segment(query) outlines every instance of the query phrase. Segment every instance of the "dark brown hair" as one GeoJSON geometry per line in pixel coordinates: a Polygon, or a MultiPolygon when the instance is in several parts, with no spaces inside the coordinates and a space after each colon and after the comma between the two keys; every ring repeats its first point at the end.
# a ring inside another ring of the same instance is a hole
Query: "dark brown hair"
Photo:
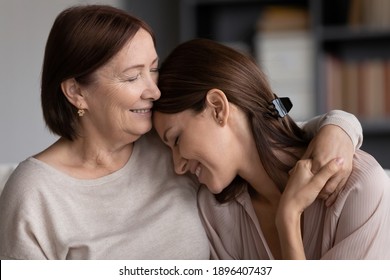
{"type": "Polygon", "coordinates": [[[150,33],[155,44],[155,38],[152,29],[143,21],[119,9],[104,5],[82,5],[68,8],[58,15],[51,29],[46,45],[42,72],[41,89],[41,103],[45,122],[49,129],[54,133],[71,140],[76,139],[78,123],[77,109],[67,100],[62,91],[61,84],[65,79],[75,78],[78,83],[85,85],[91,83],[93,72],[106,63],[121,50],[124,45],[142,28],[150,33]]]}
{"type": "MultiPolygon", "coordinates": [[[[270,103],[275,97],[264,75],[257,65],[254,59],[222,44],[206,39],[196,39],[183,43],[176,48],[161,65],[158,84],[161,92],[161,98],[154,103],[154,109],[159,112],[171,114],[180,112],[188,109],[200,112],[205,108],[205,96],[209,90],[215,88],[222,90],[230,102],[240,108],[246,115],[254,136],[259,156],[266,171],[282,191],[283,187],[281,177],[276,175],[281,171],[286,173],[293,167],[278,159],[276,152],[286,154],[296,159],[289,148],[307,146],[307,141],[303,132],[289,116],[282,118],[276,118],[270,108],[270,103]]],[[[230,200],[238,195],[242,191],[246,184],[238,175],[233,182],[221,193],[216,196],[221,203],[230,200]]]]}

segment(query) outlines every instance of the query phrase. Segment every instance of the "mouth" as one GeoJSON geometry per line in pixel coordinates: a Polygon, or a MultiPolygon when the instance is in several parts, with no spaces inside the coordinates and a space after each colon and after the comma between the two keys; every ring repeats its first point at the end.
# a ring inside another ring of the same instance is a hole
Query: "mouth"
{"type": "Polygon", "coordinates": [[[149,107],[149,109],[130,109],[129,111],[133,113],[142,114],[146,114],[151,112],[152,111],[149,107]]]}

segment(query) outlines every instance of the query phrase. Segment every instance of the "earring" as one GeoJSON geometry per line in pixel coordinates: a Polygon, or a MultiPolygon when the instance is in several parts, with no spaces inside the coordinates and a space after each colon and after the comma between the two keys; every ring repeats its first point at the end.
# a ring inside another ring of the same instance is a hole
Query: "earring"
{"type": "Polygon", "coordinates": [[[79,107],[78,112],[77,112],[79,116],[80,117],[81,117],[85,114],[85,110],[81,108],[82,106],[81,102],[79,105],[79,107]]]}
{"type": "Polygon", "coordinates": [[[82,117],[84,115],[85,111],[84,109],[79,109],[78,112],[77,112],[80,117],[82,117]]]}
{"type": "Polygon", "coordinates": [[[219,124],[222,125],[223,124],[223,120],[219,120],[219,124]]]}

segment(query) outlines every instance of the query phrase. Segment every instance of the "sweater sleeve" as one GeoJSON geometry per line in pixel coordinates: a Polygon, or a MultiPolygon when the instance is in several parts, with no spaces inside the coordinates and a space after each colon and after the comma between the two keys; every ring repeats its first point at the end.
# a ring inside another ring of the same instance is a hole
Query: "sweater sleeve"
{"type": "Polygon", "coordinates": [[[298,125],[306,131],[310,136],[314,136],[322,127],[329,124],[338,126],[345,131],[348,136],[350,137],[352,142],[356,149],[360,148],[363,142],[363,134],[362,127],[358,119],[354,115],[341,110],[332,110],[325,114],[317,116],[310,120],[305,122],[298,122],[298,125]]]}

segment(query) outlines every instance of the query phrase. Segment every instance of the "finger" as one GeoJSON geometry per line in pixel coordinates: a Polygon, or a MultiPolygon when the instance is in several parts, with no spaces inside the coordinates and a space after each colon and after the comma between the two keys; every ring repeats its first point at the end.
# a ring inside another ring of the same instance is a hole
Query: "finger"
{"type": "Polygon", "coordinates": [[[310,160],[311,158],[311,172],[314,174],[318,172],[323,164],[321,164],[321,162],[318,158],[312,151],[308,152],[309,150],[309,148],[303,156],[302,156],[301,160],[310,160]]]}
{"type": "Polygon", "coordinates": [[[317,174],[314,175],[312,180],[313,180],[316,185],[325,187],[328,182],[331,178],[333,176],[339,171],[343,163],[343,159],[341,158],[337,158],[335,159],[330,161],[319,170],[317,174]]]}
{"type": "Polygon", "coordinates": [[[320,170],[322,165],[320,161],[315,157],[314,156],[312,163],[312,165],[311,170],[313,174],[315,174],[320,170]]]}
{"type": "Polygon", "coordinates": [[[320,194],[326,195],[327,197],[329,196],[334,192],[335,192],[338,186],[339,182],[337,177],[333,177],[329,179],[324,187],[321,191],[320,194]]]}
{"type": "Polygon", "coordinates": [[[289,175],[290,175],[296,172],[300,172],[304,171],[310,173],[311,167],[311,162],[313,162],[309,159],[302,160],[302,159],[298,161],[297,161],[294,167],[289,171],[289,175]]]}
{"type": "Polygon", "coordinates": [[[302,157],[300,158],[303,159],[308,159],[312,158],[312,154],[313,152],[311,148],[311,147],[310,143],[309,146],[306,150],[302,157]]]}

